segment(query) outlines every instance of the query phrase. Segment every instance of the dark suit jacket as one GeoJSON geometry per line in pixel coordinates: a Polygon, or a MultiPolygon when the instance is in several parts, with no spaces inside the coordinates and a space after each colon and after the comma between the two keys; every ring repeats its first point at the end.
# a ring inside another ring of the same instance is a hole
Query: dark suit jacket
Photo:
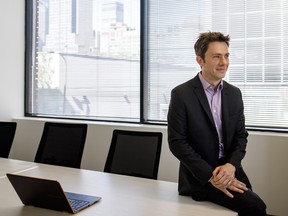
{"type": "MultiPolygon", "coordinates": [[[[179,179],[179,194],[184,195],[189,195],[198,200],[205,199],[205,195],[208,189],[207,185],[210,178],[215,167],[219,165],[218,155],[219,151],[219,147],[218,136],[211,111],[209,106],[208,101],[201,82],[198,75],[192,79],[174,88],[171,93],[171,98],[168,115],[168,141],[171,152],[180,160],[179,179]]],[[[226,162],[233,164],[236,168],[236,175],[237,179],[241,180],[250,187],[249,181],[242,168],[241,163],[246,151],[247,138],[248,134],[245,128],[244,110],[241,92],[238,88],[224,81],[222,92],[222,116],[223,140],[226,158],[226,162]]]]}

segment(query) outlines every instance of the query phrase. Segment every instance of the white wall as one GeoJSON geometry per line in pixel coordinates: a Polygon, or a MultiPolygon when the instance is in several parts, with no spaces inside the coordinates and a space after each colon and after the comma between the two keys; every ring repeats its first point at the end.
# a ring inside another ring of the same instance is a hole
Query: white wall
{"type": "Polygon", "coordinates": [[[24,50],[25,38],[24,36],[25,20],[24,0],[10,0],[8,1],[0,1],[0,24],[1,28],[0,39],[0,45],[1,49],[0,56],[0,99],[1,103],[0,108],[0,120],[11,120],[15,116],[23,116],[24,98],[24,50]]]}
{"type": "MultiPolygon", "coordinates": [[[[24,1],[16,0],[10,0],[8,1],[0,1],[0,24],[1,28],[0,41],[1,52],[0,55],[1,62],[0,79],[0,120],[10,120],[17,121],[18,125],[14,142],[10,155],[11,158],[33,161],[43,128],[43,122],[48,119],[31,119],[23,117],[24,109],[24,46],[25,42],[24,31],[25,20],[24,1]]],[[[264,199],[268,206],[268,213],[283,216],[288,215],[288,207],[286,197],[288,190],[287,181],[288,183],[288,160],[286,155],[288,151],[288,134],[260,133],[250,132],[247,154],[243,162],[245,168],[254,186],[254,190],[264,199]]],[[[178,175],[178,162],[171,154],[168,148],[166,130],[166,126],[159,126],[127,124],[113,124],[93,122],[88,122],[89,126],[82,163],[82,168],[96,170],[103,170],[111,139],[112,132],[114,128],[139,130],[160,131],[164,133],[162,151],[159,172],[159,180],[177,181],[178,175]]]]}

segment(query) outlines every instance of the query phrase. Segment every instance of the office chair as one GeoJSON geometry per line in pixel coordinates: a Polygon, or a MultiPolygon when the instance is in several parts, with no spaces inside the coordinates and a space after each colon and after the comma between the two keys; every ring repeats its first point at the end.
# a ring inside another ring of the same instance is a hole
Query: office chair
{"type": "Polygon", "coordinates": [[[67,167],[80,168],[82,156],[84,148],[86,138],[87,130],[87,124],[78,124],[60,123],[56,123],[46,122],[43,131],[41,139],[37,151],[34,162],[36,162],[67,167]]]}
{"type": "Polygon", "coordinates": [[[17,124],[16,122],[0,122],[0,157],[7,158],[9,157],[10,149],[11,149],[15,134],[16,130],[17,124]]]}
{"type": "Polygon", "coordinates": [[[162,142],[162,133],[158,132],[147,132],[133,131],[119,130],[115,130],[114,129],[110,147],[104,168],[104,172],[126,175],[146,178],[153,179],[157,179],[160,157],[162,142]]]}

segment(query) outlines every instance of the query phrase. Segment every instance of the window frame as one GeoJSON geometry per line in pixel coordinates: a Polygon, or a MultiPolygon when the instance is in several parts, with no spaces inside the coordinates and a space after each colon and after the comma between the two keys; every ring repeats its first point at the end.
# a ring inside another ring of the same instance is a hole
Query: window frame
{"type": "MultiPolygon", "coordinates": [[[[33,87],[33,82],[31,82],[34,75],[31,72],[31,68],[36,66],[32,63],[36,61],[35,56],[33,52],[35,43],[33,24],[37,18],[37,14],[34,7],[33,1],[37,0],[25,0],[25,85],[24,98],[25,102],[24,107],[24,114],[26,117],[43,118],[61,119],[80,120],[90,121],[105,122],[116,122],[123,123],[155,125],[167,125],[167,121],[152,121],[148,119],[148,105],[149,101],[148,86],[149,78],[147,73],[148,57],[148,28],[149,22],[147,14],[148,6],[148,0],[140,0],[140,75],[140,109],[139,111],[140,115],[139,122],[127,121],[114,120],[110,120],[83,118],[77,118],[61,116],[39,115],[29,112],[29,107],[31,107],[31,103],[29,102],[29,98],[31,94],[31,90],[33,87]]],[[[252,126],[246,125],[246,128],[251,131],[271,132],[275,132],[288,133],[288,126],[284,128],[278,127],[268,127],[252,126]]]]}

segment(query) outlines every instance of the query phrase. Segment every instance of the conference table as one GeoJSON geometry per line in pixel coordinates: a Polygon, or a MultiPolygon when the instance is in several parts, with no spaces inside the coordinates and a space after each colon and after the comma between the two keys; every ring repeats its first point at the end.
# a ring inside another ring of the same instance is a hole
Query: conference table
{"type": "Polygon", "coordinates": [[[0,178],[6,177],[6,173],[12,172],[10,173],[22,172],[26,170],[37,166],[37,164],[32,162],[28,162],[19,160],[17,160],[2,158],[0,156],[0,178]]]}
{"type": "Polygon", "coordinates": [[[177,183],[165,181],[147,179],[107,173],[96,171],[63,167],[11,159],[0,158],[0,215],[7,216],[59,216],[72,215],[69,213],[23,205],[8,179],[5,173],[12,173],[41,178],[51,179],[59,181],[65,191],[99,196],[103,197],[100,201],[93,205],[76,214],[78,216],[171,216],[234,216],[238,214],[213,203],[207,202],[198,202],[187,196],[179,196],[177,190],[177,183]]]}

